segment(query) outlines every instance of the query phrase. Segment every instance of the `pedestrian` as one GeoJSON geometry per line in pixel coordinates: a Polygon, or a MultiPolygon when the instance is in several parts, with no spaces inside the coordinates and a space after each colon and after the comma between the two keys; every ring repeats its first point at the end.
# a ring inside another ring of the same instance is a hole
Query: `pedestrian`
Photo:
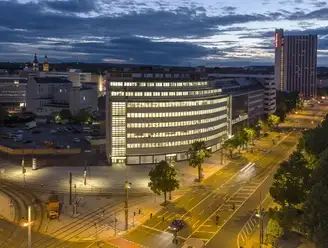
{"type": "Polygon", "coordinates": [[[139,214],[141,214],[141,209],[139,209],[139,214]]]}
{"type": "Polygon", "coordinates": [[[150,214],[150,218],[152,218],[153,214],[151,212],[150,214]]]}
{"type": "Polygon", "coordinates": [[[164,222],[164,215],[162,218],[162,222],[164,222]]]}

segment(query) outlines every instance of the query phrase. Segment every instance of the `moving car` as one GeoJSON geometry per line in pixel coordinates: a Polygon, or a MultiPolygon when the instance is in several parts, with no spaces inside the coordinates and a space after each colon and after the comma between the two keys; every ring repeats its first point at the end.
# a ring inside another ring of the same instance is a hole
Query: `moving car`
{"type": "Polygon", "coordinates": [[[180,219],[174,219],[171,224],[170,224],[168,228],[173,231],[176,231],[177,232],[187,227],[189,225],[186,222],[180,219]]]}

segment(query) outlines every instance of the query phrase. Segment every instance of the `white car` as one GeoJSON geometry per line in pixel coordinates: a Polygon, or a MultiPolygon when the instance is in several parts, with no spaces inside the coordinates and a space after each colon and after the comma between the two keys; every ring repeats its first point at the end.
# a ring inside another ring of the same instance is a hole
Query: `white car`
{"type": "Polygon", "coordinates": [[[81,142],[80,141],[80,139],[78,138],[74,138],[73,141],[77,143],[81,142]]]}
{"type": "Polygon", "coordinates": [[[50,131],[50,134],[56,133],[57,131],[53,129],[50,131]]]}

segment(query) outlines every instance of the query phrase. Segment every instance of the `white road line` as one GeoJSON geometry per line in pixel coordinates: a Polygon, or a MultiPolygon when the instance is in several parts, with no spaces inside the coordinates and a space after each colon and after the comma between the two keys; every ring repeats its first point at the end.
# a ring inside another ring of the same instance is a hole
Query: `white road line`
{"type": "Polygon", "coordinates": [[[204,213],[204,209],[198,214],[201,215],[204,213]]]}
{"type": "Polygon", "coordinates": [[[197,231],[197,233],[205,233],[214,234],[216,232],[203,231],[197,231]]]}
{"type": "MultiPolygon", "coordinates": [[[[195,222],[192,227],[193,228],[201,221],[199,220],[195,222]]],[[[189,237],[188,236],[188,238],[189,238],[189,237]]]]}

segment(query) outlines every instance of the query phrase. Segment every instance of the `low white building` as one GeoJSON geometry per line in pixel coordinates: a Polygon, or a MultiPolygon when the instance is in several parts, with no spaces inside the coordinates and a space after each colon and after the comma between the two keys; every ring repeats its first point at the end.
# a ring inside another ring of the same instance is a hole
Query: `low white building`
{"type": "Polygon", "coordinates": [[[39,116],[47,116],[54,112],[59,112],[63,109],[69,109],[73,115],[78,113],[81,110],[85,110],[91,113],[97,110],[97,86],[93,84],[85,84],[80,87],[74,87],[72,82],[65,78],[55,77],[34,77],[28,79],[27,86],[27,110],[33,112],[39,116]]]}

